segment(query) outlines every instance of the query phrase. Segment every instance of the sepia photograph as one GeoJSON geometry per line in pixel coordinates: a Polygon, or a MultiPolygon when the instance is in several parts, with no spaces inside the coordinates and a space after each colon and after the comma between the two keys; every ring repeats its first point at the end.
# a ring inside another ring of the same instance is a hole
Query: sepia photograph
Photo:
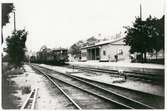
{"type": "Polygon", "coordinates": [[[140,110],[152,109],[165,110],[165,22],[165,0],[2,0],[0,7],[1,31],[1,109],[6,110],[12,109],[17,110],[72,110],[123,110],[127,109],[140,110]]]}

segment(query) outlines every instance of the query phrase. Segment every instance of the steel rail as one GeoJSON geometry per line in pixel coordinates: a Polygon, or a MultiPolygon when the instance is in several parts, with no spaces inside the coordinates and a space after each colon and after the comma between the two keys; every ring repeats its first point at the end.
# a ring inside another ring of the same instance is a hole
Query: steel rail
{"type": "Polygon", "coordinates": [[[107,90],[115,92],[116,94],[120,94],[133,100],[136,101],[141,102],[139,103],[144,104],[151,107],[152,108],[156,109],[160,109],[164,108],[164,96],[162,95],[157,95],[153,94],[140,91],[132,89],[127,89],[129,88],[122,87],[115,85],[102,82],[101,82],[94,80],[86,78],[79,77],[74,75],[71,75],[82,80],[85,80],[86,82],[94,84],[98,86],[106,89],[107,90]],[[138,99],[135,98],[137,97],[138,99]],[[138,97],[139,95],[139,99],[138,97]],[[155,102],[157,103],[154,103],[155,102]]]}
{"type": "MultiPolygon", "coordinates": [[[[110,72],[114,73],[112,72],[118,73],[118,70],[110,69],[97,68],[93,67],[82,66],[78,66],[74,65],[72,66],[66,66],[64,67],[75,68],[84,69],[88,70],[97,71],[101,71],[110,73],[110,72]]],[[[134,73],[140,75],[145,75],[154,76],[158,76],[156,74],[150,73],[137,72],[127,71],[123,71],[126,73],[134,73]]],[[[163,74],[160,74],[161,77],[163,74]]]]}
{"type": "Polygon", "coordinates": [[[25,101],[20,109],[22,110],[23,109],[29,109],[25,107],[29,106],[27,105],[31,105],[30,108],[30,109],[34,109],[35,108],[35,104],[38,90],[38,88],[34,88],[30,93],[25,101]]]}
{"type": "Polygon", "coordinates": [[[150,106],[140,102],[127,97],[120,94],[114,92],[106,89],[97,85],[93,84],[82,79],[77,78],[73,76],[71,76],[71,77],[79,80],[83,82],[98,88],[103,90],[109,93],[111,93],[115,95],[119,96],[123,98],[134,102],[135,103],[137,103],[145,107],[150,109],[154,109],[154,108],[150,106]]]}
{"type": "MultiPolygon", "coordinates": [[[[122,97],[122,99],[126,99],[130,101],[138,104],[142,106],[143,107],[150,109],[156,109],[152,107],[143,103],[137,101],[122,95],[109,90],[105,89],[104,88],[93,84],[86,81],[70,75],[66,75],[65,73],[65,75],[78,80],[83,82],[87,84],[98,88],[107,92],[108,93],[110,93],[120,97],[122,97]]],[[[55,76],[49,75],[53,77],[55,76]]],[[[135,109],[133,107],[130,108],[135,109]]],[[[56,77],[56,79],[57,79],[57,78],[56,77]]]]}
{"type": "MultiPolygon", "coordinates": [[[[152,96],[163,97],[163,96],[153,94],[140,91],[139,90],[131,89],[119,86],[112,84],[102,83],[113,87],[116,87],[124,90],[128,90],[134,92],[132,91],[139,93],[147,94],[152,96]]],[[[44,68],[48,70],[53,71],[57,73],[63,74],[67,76],[74,76],[72,75],[71,75],[57,71],[43,66],[39,66],[40,65],[34,64],[36,65],[39,67],[44,68]]],[[[90,81],[98,82],[99,81],[88,79],[90,81]]],[[[76,77],[76,78],[80,78],[81,77],[76,77]]],[[[85,77],[84,79],[86,79],[85,77]]],[[[99,83],[101,83],[100,81],[99,83]]],[[[81,78],[81,79],[82,79],[83,78],[81,78]]]]}
{"type": "Polygon", "coordinates": [[[36,87],[35,92],[32,104],[31,109],[35,109],[35,105],[38,92],[38,87],[37,89],[36,87]]]}
{"type": "MultiPolygon", "coordinates": [[[[163,83],[164,79],[164,75],[162,74],[158,75],[154,74],[149,73],[151,74],[146,73],[136,72],[124,71],[124,75],[126,75],[128,77],[134,78],[138,78],[146,80],[155,80],[162,81],[163,83]]],[[[100,72],[105,73],[114,74],[119,76],[120,75],[118,71],[118,70],[105,69],[99,68],[87,67],[83,66],[85,67],[81,66],[64,66],[70,68],[74,68],[79,69],[84,71],[87,70],[85,71],[100,72]]]]}
{"type": "MultiPolygon", "coordinates": [[[[49,76],[57,80],[69,85],[81,90],[90,94],[94,95],[103,99],[111,102],[120,106],[124,107],[126,109],[134,109],[134,108],[124,104],[116,101],[108,98],[102,95],[99,95],[91,91],[89,91],[85,89],[79,87],[75,85],[69,83],[60,79],[56,78],[52,75],[51,74],[47,74],[49,76]]],[[[44,72],[36,68],[36,70],[38,70],[40,72],[45,74],[44,72]]]]}
{"type": "Polygon", "coordinates": [[[51,81],[63,94],[64,94],[70,102],[72,102],[77,109],[81,110],[82,109],[70,96],[63,91],[64,90],[60,88],[59,85],[54,82],[48,75],[36,68],[32,65],[31,65],[34,69],[38,71],[48,78],[50,82],[51,81]]]}
{"type": "Polygon", "coordinates": [[[96,94],[96,93],[83,89],[75,85],[69,83],[60,79],[56,78],[52,75],[48,74],[49,76],[57,80],[67,84],[74,87],[83,91],[94,95],[101,98],[109,101],[117,104],[126,108],[130,109],[134,109],[134,108],[124,104],[118,102],[114,100],[112,100],[108,98],[104,97],[106,96],[96,94]]]}
{"type": "MultiPolygon", "coordinates": [[[[119,86],[113,84],[109,84],[101,82],[98,81],[85,78],[79,77],[65,73],[59,72],[49,68],[41,66],[38,66],[52,71],[53,71],[57,73],[66,74],[68,76],[69,76],[75,77],[76,80],[77,78],[81,80],[81,81],[86,80],[84,81],[90,83],[94,82],[94,84],[98,83],[106,85],[105,89],[109,91],[111,91],[111,93],[119,94],[117,93],[118,92],[112,91],[107,89],[106,87],[110,88],[109,89],[113,87],[114,88],[118,89],[119,91],[123,90],[121,91],[128,91],[130,94],[131,92],[134,93],[134,92],[140,95],[143,95],[139,97],[143,98],[142,97],[142,96],[147,98],[148,96],[148,99],[146,100],[143,99],[142,101],[125,96],[127,95],[120,94],[122,96],[125,98],[127,98],[132,101],[136,101],[135,102],[140,104],[144,106],[149,108],[150,109],[161,109],[165,106],[161,105],[160,106],[161,102],[163,105],[164,97],[163,95],[159,95],[148,93],[141,91],[133,89],[131,89],[119,86]],[[158,101],[160,101],[160,103],[156,104],[152,102],[154,101],[150,102],[148,102],[148,100],[151,96],[151,98],[156,98],[153,100],[158,101]]],[[[102,88],[103,88],[103,85],[97,86],[100,84],[96,85],[97,87],[102,88]]]]}
{"type": "MultiPolygon", "coordinates": [[[[150,109],[154,109],[154,108],[150,106],[135,100],[133,100],[130,98],[124,96],[116,93],[112,91],[107,90],[101,87],[88,82],[84,80],[82,80],[73,76],[62,73],[60,74],[64,74],[64,75],[69,77],[72,78],[73,78],[79,81],[83,81],[82,82],[95,87],[107,92],[108,93],[115,94],[113,95],[123,98],[121,99],[125,99],[129,101],[129,102],[133,102],[140,106],[144,108],[150,109]]],[[[54,77],[55,76],[49,75],[50,76],[54,77]]],[[[44,66],[43,68],[45,68],[44,66]]],[[[50,69],[49,68],[49,70],[50,70],[50,69]]],[[[59,73],[59,72],[58,71],[58,73],[59,73]]],[[[57,78],[56,77],[56,79],[57,79],[57,78]]]]}
{"type": "Polygon", "coordinates": [[[100,82],[92,79],[84,78],[72,75],[70,76],[75,76],[73,77],[79,78],[88,82],[89,81],[95,82],[109,86],[120,89],[121,90],[126,90],[134,92],[143,94],[153,96],[155,96],[159,98],[163,98],[164,96],[153,94],[145,92],[139,91],[140,90],[130,89],[125,87],[117,86],[119,85],[109,84],[104,82],[100,82]]]}
{"type": "MultiPolygon", "coordinates": [[[[109,85],[113,87],[117,87],[122,89],[126,89],[126,90],[135,91],[135,92],[139,92],[139,93],[148,94],[153,96],[157,96],[157,97],[165,97],[160,95],[155,95],[156,94],[146,93],[146,92],[139,91],[134,89],[129,89],[124,87],[117,86],[112,84],[102,83],[107,85],[109,85]]],[[[133,75],[135,76],[134,74],[132,74],[133,72],[128,72],[128,71],[125,71],[125,73],[130,73],[130,74],[127,74],[127,76],[132,76],[133,77],[133,75]]],[[[150,75],[149,73],[148,75],[145,76],[154,76],[154,77],[157,76],[158,77],[158,75],[150,75]]],[[[118,76],[118,71],[117,70],[115,70],[115,73],[117,73],[118,76]]],[[[95,81],[95,80],[90,80],[90,81],[98,82],[98,81],[95,81]]],[[[109,70],[109,69],[104,69],[104,70],[109,70]]],[[[80,66],[76,66],[76,67],[80,67],[80,66]]],[[[91,70],[91,68],[87,70],[91,70]]],[[[51,69],[47,68],[48,69],[51,70],[51,69]]],[[[92,71],[94,73],[95,71],[92,71]]],[[[80,77],[77,77],[77,78],[80,78],[80,77]]],[[[141,77],[141,78],[144,78],[144,77],[141,77]]],[[[39,66],[40,68],[41,66],[39,66]]],[[[100,69],[103,70],[103,69],[100,69]]],[[[143,76],[144,74],[142,75],[143,76]]],[[[160,79],[160,78],[157,78],[160,79]]],[[[70,67],[71,67],[71,66],[70,67]]],[[[46,68],[46,67],[45,68],[46,68]]],[[[82,67],[81,67],[82,68],[82,67]]],[[[84,71],[83,71],[84,72],[84,71]]],[[[137,73],[136,73],[137,74],[137,73]]],[[[140,75],[140,74],[139,74],[140,75]]],[[[86,79],[86,78],[85,79],[86,79]]],[[[162,78],[161,78],[162,79],[162,78]]],[[[89,79],[88,79],[89,80],[89,79]]],[[[99,82],[100,83],[100,82],[99,82]]]]}

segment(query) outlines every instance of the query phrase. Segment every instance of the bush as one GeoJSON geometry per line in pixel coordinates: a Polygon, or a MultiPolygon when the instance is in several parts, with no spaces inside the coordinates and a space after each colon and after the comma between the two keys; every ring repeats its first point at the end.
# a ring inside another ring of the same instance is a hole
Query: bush
{"type": "Polygon", "coordinates": [[[22,89],[22,94],[27,94],[31,92],[31,86],[24,86],[20,89],[22,89]]]}

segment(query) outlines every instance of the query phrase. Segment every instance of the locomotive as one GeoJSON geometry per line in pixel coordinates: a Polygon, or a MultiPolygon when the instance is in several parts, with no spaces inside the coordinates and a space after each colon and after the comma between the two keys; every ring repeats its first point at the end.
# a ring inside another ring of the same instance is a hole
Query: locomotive
{"type": "Polygon", "coordinates": [[[54,49],[52,50],[45,47],[44,48],[40,48],[42,49],[36,53],[36,56],[31,56],[30,58],[30,62],[34,63],[38,63],[49,64],[58,65],[65,64],[65,62],[68,62],[68,50],[64,48],[60,48],[54,49]]]}

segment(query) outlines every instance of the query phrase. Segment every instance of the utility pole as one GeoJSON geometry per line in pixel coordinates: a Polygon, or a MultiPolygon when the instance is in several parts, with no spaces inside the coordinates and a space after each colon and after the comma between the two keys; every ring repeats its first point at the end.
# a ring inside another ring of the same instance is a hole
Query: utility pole
{"type": "MultiPolygon", "coordinates": [[[[1,45],[3,44],[3,23],[1,23],[1,45]]],[[[1,2],[1,11],[0,9],[1,13],[2,18],[1,16],[1,22],[4,21],[2,19],[4,19],[2,15],[2,14],[3,8],[2,10],[3,5],[2,7],[3,4],[1,2]]]]}
{"type": "Polygon", "coordinates": [[[3,26],[1,26],[1,46],[3,43],[3,26]]]}
{"type": "Polygon", "coordinates": [[[140,17],[142,21],[142,7],[140,3],[140,17]]]}
{"type": "Polygon", "coordinates": [[[15,10],[14,13],[14,31],[16,31],[16,21],[15,10]]]}

